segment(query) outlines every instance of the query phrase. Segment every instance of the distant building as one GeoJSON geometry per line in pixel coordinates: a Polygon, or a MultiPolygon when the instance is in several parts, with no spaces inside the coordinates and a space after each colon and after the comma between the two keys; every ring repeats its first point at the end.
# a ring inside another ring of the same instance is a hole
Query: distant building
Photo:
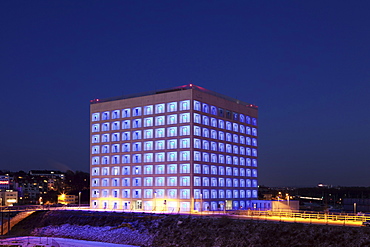
{"type": "Polygon", "coordinates": [[[9,190],[0,190],[0,205],[3,206],[12,206],[17,203],[18,203],[18,193],[17,191],[9,190]]]}
{"type": "Polygon", "coordinates": [[[7,175],[0,175],[0,190],[9,190],[10,188],[10,184],[11,180],[9,176],[7,175]]]}
{"type": "Polygon", "coordinates": [[[71,204],[76,204],[78,200],[78,196],[74,195],[60,194],[62,195],[58,195],[58,203],[61,204],[66,204],[64,205],[71,204]]]}
{"type": "Polygon", "coordinates": [[[37,176],[43,178],[47,178],[48,184],[48,190],[52,190],[56,191],[58,190],[63,191],[64,189],[64,184],[65,174],[60,171],[46,170],[32,170],[28,173],[32,176],[37,176]]]}
{"type": "Polygon", "coordinates": [[[91,208],[192,211],[190,210],[253,209],[252,201],[258,198],[257,127],[258,108],[254,105],[190,84],[183,86],[162,90],[102,100],[92,100],[91,105],[91,160],[91,208]]]}
{"type": "Polygon", "coordinates": [[[41,177],[37,176],[22,176],[20,177],[16,177],[14,178],[15,182],[15,188],[19,193],[19,202],[23,204],[39,204],[42,200],[43,195],[47,194],[48,188],[48,179],[46,178],[41,177]]]}

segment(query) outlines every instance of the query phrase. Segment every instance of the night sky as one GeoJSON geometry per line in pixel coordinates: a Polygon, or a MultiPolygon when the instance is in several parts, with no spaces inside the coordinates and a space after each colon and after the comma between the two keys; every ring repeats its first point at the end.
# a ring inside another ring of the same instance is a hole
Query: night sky
{"type": "Polygon", "coordinates": [[[89,171],[89,100],[179,86],[191,83],[259,106],[259,184],[270,186],[314,186],[319,183],[350,186],[370,186],[370,1],[151,1],[0,1],[0,82],[1,87],[0,156],[0,170],[65,169],[89,171]]]}

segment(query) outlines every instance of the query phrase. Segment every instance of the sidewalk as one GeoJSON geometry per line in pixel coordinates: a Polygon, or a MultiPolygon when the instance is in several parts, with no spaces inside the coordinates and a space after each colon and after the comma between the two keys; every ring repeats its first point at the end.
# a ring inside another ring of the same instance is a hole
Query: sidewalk
{"type": "Polygon", "coordinates": [[[100,242],[80,240],[61,238],[47,237],[23,236],[21,237],[16,237],[4,239],[0,239],[0,246],[9,245],[15,246],[30,247],[36,246],[41,247],[99,247],[138,247],[133,245],[116,244],[100,242]]]}

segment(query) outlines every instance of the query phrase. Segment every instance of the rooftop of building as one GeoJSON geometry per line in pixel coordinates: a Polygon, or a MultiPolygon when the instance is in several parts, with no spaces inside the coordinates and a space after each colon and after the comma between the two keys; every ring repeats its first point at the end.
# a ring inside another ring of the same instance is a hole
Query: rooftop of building
{"type": "Polygon", "coordinates": [[[258,107],[256,105],[244,102],[240,100],[221,94],[204,88],[193,84],[188,84],[186,85],[158,90],[149,91],[140,93],[131,94],[113,97],[102,99],[96,99],[90,100],[90,103],[93,104],[107,102],[119,100],[132,98],[146,96],[159,94],[173,92],[187,90],[194,89],[217,97],[222,98],[229,101],[249,107],[257,109],[258,107]]]}

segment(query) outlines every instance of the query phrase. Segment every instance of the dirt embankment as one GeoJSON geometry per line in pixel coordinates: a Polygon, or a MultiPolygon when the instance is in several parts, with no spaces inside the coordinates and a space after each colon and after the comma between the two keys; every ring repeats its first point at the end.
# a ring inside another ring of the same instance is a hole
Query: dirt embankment
{"type": "Polygon", "coordinates": [[[11,235],[29,235],[63,237],[78,239],[145,246],[241,246],[259,246],[263,247],[278,246],[370,246],[370,228],[356,228],[341,226],[323,226],[273,222],[230,219],[225,217],[221,218],[177,215],[159,215],[132,213],[84,212],[78,211],[45,211],[35,213],[21,222],[12,229],[11,235]]]}

